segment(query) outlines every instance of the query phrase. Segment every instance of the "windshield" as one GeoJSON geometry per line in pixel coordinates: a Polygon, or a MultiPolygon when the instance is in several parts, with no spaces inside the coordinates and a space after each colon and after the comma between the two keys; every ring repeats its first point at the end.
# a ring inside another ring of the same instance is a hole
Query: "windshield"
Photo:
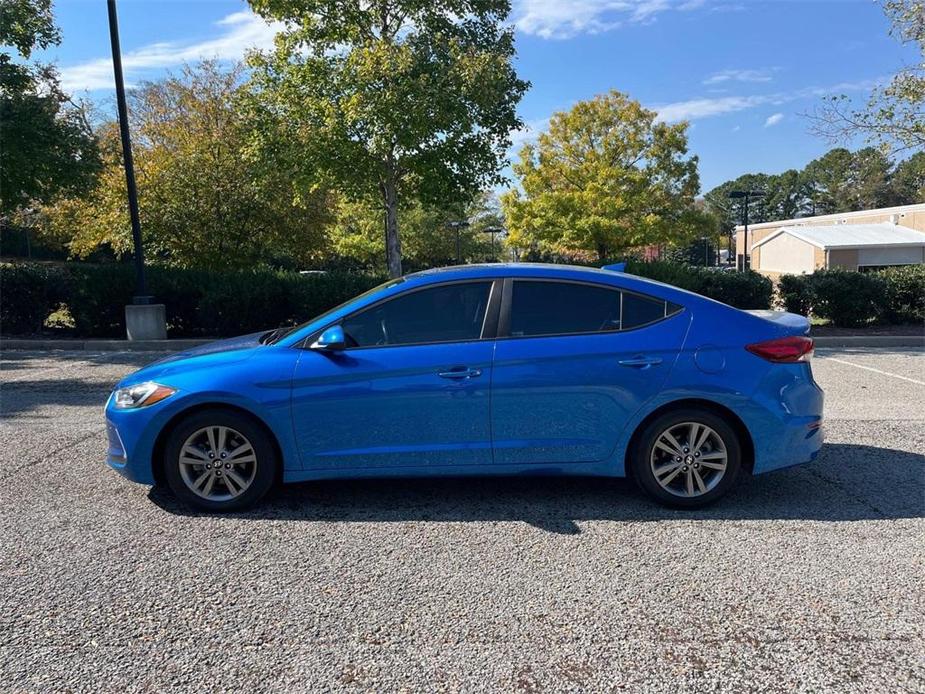
{"type": "Polygon", "coordinates": [[[294,332],[310,324],[317,322],[322,321],[327,317],[358,302],[371,295],[404,282],[404,278],[396,278],[383,283],[373,288],[302,323],[294,326],[279,328],[267,334],[262,341],[266,344],[274,344],[294,332]]]}

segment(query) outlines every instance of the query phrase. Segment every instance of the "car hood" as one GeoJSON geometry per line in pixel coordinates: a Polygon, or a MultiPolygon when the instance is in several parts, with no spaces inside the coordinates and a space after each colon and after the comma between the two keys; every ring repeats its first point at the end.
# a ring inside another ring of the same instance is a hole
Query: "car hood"
{"type": "Polygon", "coordinates": [[[152,380],[164,379],[174,374],[182,373],[195,369],[208,369],[250,359],[259,349],[265,348],[259,338],[267,332],[261,331],[233,338],[214,341],[197,347],[177,352],[152,363],[127,376],[119,382],[118,387],[122,387],[136,383],[152,380]]]}

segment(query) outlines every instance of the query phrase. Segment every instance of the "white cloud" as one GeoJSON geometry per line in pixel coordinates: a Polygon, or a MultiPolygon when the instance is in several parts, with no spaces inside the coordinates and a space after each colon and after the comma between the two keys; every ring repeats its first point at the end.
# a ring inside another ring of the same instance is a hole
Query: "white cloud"
{"type": "Polygon", "coordinates": [[[675,122],[683,120],[693,120],[741,111],[769,103],[773,103],[773,99],[782,99],[782,96],[757,96],[733,96],[714,98],[701,98],[671,103],[656,108],[659,121],[675,122]]]}
{"type": "Polygon", "coordinates": [[[730,69],[724,70],[714,73],[703,80],[703,85],[713,85],[732,81],[737,82],[768,82],[773,79],[772,74],[777,68],[759,70],[751,69],[730,69]]]}
{"type": "Polygon", "coordinates": [[[782,92],[762,95],[730,96],[711,98],[705,97],[676,102],[653,107],[657,112],[659,121],[675,122],[683,120],[693,120],[737,112],[765,105],[780,105],[799,100],[833,94],[870,89],[879,80],[867,80],[851,83],[841,83],[825,87],[811,87],[789,92],[782,92]]]}
{"type": "Polygon", "coordinates": [[[784,113],[777,113],[773,114],[766,119],[764,126],[766,128],[774,126],[780,123],[784,118],[784,113]]]}
{"type": "MultiPolygon", "coordinates": [[[[228,15],[215,23],[221,30],[217,37],[194,43],[162,42],[150,44],[122,54],[123,69],[127,84],[146,77],[149,71],[173,67],[203,59],[238,60],[251,48],[267,49],[272,47],[274,36],[281,27],[277,24],[269,24],[249,11],[241,11],[228,15]]],[[[60,72],[62,88],[70,92],[83,90],[114,89],[112,61],[109,56],[62,68],[60,72]]]]}
{"type": "Polygon", "coordinates": [[[705,0],[519,0],[515,2],[513,14],[515,26],[521,32],[549,39],[566,39],[582,34],[596,34],[615,29],[627,23],[644,23],[653,21],[658,14],[668,11],[685,11],[695,9],[704,4],[705,0]]]}

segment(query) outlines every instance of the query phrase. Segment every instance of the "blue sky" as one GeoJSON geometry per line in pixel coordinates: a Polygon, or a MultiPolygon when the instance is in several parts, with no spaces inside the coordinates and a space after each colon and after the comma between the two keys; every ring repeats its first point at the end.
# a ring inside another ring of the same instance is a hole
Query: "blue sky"
{"type": "MultiPolygon", "coordinates": [[[[530,130],[514,135],[519,143],[542,129],[551,113],[610,89],[623,91],[669,120],[690,120],[690,150],[699,156],[703,192],[739,174],[754,171],[770,173],[801,167],[833,145],[810,134],[806,114],[827,94],[847,93],[862,100],[867,90],[915,59],[914,51],[888,36],[888,24],[879,6],[869,0],[791,1],[689,0],[514,0],[511,18],[517,29],[517,71],[533,83],[518,111],[530,130]]],[[[252,15],[245,2],[233,0],[119,0],[120,29],[127,83],[152,79],[204,56],[232,60],[251,47],[268,47],[274,30],[252,15]]],[[[39,58],[57,62],[65,88],[111,107],[112,74],[105,3],[100,0],[56,0],[55,12],[64,40],[39,58]]]]}

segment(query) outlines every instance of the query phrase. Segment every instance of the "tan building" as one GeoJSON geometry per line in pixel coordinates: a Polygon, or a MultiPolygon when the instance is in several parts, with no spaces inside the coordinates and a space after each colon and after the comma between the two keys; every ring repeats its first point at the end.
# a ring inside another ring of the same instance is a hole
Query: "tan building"
{"type": "MultiPolygon", "coordinates": [[[[798,274],[831,267],[862,270],[891,265],[922,263],[925,244],[925,203],[895,207],[752,224],[748,227],[748,246],[751,251],[751,268],[772,277],[785,273],[798,274]]],[[[740,225],[736,230],[736,252],[737,266],[742,267],[746,245],[744,228],[740,225]]]]}

